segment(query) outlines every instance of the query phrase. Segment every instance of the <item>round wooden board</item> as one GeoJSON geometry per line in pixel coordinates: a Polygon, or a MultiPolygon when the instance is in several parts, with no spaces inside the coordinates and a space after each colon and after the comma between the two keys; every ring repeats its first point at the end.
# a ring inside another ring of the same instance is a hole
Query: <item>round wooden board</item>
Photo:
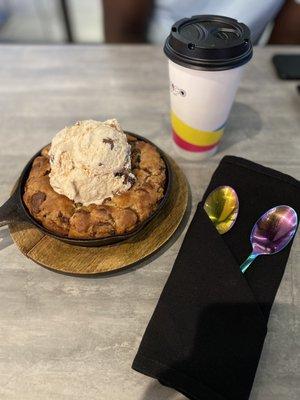
{"type": "Polygon", "coordinates": [[[48,268],[61,272],[78,275],[83,274],[99,274],[122,269],[138,262],[156,251],[171,238],[178,227],[185,213],[188,202],[188,186],[186,178],[174,160],[169,158],[173,174],[172,189],[171,188],[170,198],[158,216],[153,219],[145,228],[134,237],[129,240],[112,245],[97,247],[83,247],[70,245],[56,239],[50,237],[41,232],[31,224],[23,222],[11,224],[9,228],[12,237],[14,241],[23,254],[39,264],[48,268]]]}

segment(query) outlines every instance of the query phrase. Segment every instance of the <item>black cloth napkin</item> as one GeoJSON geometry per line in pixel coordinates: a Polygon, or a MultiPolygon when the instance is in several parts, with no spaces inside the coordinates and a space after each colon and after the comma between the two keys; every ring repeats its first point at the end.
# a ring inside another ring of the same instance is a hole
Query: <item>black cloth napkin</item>
{"type": "Polygon", "coordinates": [[[240,205],[238,218],[233,228],[226,234],[220,236],[203,209],[203,202],[200,201],[168,280],[144,335],[133,364],[135,370],[157,379],[163,384],[175,389],[194,400],[248,400],[267,331],[267,325],[270,311],[288,260],[292,242],[281,252],[271,256],[259,256],[245,274],[241,273],[239,267],[252,250],[249,238],[253,225],[264,212],[275,206],[284,204],[293,207],[300,216],[300,182],[289,176],[241,158],[226,156],[222,160],[214,174],[203,198],[219,185],[230,185],[237,191],[240,205]]]}

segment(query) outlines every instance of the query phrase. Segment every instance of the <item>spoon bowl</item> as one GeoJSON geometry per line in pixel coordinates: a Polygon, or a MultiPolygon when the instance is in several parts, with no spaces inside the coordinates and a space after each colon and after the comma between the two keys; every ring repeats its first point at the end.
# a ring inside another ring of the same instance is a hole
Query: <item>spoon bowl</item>
{"type": "Polygon", "coordinates": [[[234,224],[237,218],[239,209],[239,203],[237,194],[233,188],[229,186],[219,186],[210,193],[207,198],[204,205],[204,209],[214,225],[220,234],[224,234],[230,230],[234,224]]]}
{"type": "Polygon", "coordinates": [[[257,221],[252,230],[250,238],[254,252],[258,254],[274,254],[282,250],[290,241],[294,236],[297,226],[297,215],[294,209],[288,206],[282,205],[273,208],[268,211],[257,221]]]}
{"type": "Polygon", "coordinates": [[[253,250],[252,252],[245,262],[241,265],[240,269],[244,273],[253,261],[258,255],[270,255],[278,253],[285,248],[295,235],[298,223],[297,213],[293,208],[285,205],[280,205],[269,210],[261,216],[254,226],[251,233],[250,238],[253,250]]]}

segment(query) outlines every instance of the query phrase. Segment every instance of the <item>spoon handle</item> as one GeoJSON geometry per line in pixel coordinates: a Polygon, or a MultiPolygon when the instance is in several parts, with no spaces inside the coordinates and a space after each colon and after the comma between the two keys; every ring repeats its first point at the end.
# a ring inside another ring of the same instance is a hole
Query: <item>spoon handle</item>
{"type": "Polygon", "coordinates": [[[255,259],[255,258],[259,255],[255,253],[251,253],[245,261],[241,264],[240,269],[242,273],[244,273],[255,259]]]}

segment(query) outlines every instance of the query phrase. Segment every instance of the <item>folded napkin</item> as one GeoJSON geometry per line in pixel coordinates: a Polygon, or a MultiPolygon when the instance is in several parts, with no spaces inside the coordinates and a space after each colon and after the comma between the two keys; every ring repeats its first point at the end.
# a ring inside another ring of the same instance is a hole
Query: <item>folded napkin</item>
{"type": "Polygon", "coordinates": [[[267,330],[269,314],[289,256],[292,242],[281,252],[270,256],[259,256],[243,275],[238,267],[245,260],[252,250],[249,238],[253,225],[264,212],[275,206],[283,204],[292,206],[300,216],[300,182],[289,176],[241,158],[226,156],[221,162],[214,174],[204,196],[204,200],[212,190],[221,185],[230,185],[237,191],[240,206],[238,218],[232,229],[224,235],[220,236],[203,209],[203,201],[199,204],[176,260],[172,271],[144,335],[133,364],[135,370],[157,379],[163,384],[175,389],[194,400],[248,400],[267,330]]]}

